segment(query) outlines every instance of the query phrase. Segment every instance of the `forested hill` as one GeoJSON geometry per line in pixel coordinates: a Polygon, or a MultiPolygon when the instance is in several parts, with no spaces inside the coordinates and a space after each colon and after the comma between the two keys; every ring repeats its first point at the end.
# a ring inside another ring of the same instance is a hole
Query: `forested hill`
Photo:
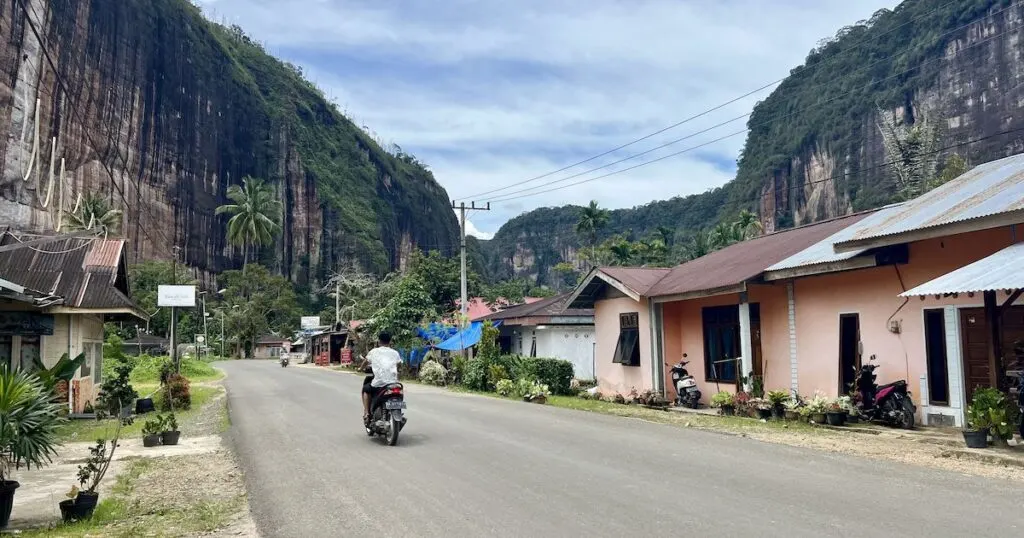
{"type": "MultiPolygon", "coordinates": [[[[969,166],[1024,151],[1024,60],[1022,34],[1024,7],[1009,0],[907,0],[892,10],[880,10],[868,20],[855,22],[815,48],[766,99],[758,104],[747,122],[749,130],[735,180],[707,193],[655,202],[636,208],[613,211],[608,225],[599,233],[602,239],[617,234],[629,234],[634,238],[650,235],[659,226],[673,227],[679,244],[699,229],[709,228],[745,209],[757,212],[766,230],[810,222],[895,201],[900,194],[879,127],[884,112],[908,127],[925,125],[936,132],[936,171],[941,172],[954,153],[964,158],[969,166]]],[[[551,268],[561,261],[574,261],[581,242],[573,230],[579,208],[567,207],[534,210],[509,221],[482,248],[494,276],[518,273],[549,281],[551,268]]],[[[666,110],[666,124],[679,115],[666,110]]]]}

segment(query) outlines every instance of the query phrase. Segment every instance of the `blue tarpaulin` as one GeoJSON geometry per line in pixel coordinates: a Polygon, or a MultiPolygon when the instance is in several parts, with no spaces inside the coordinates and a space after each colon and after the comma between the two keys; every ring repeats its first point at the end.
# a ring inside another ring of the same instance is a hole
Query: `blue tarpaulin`
{"type": "Polygon", "coordinates": [[[417,332],[420,337],[421,338],[430,342],[434,342],[447,340],[449,338],[457,332],[457,327],[438,323],[432,323],[426,327],[418,327],[417,332]]]}
{"type": "MultiPolygon", "coordinates": [[[[479,321],[471,323],[465,330],[457,332],[449,338],[434,346],[438,349],[450,351],[459,351],[476,345],[480,340],[482,336],[482,329],[483,323],[479,321]]],[[[499,326],[501,322],[493,322],[495,326],[499,326]]]]}

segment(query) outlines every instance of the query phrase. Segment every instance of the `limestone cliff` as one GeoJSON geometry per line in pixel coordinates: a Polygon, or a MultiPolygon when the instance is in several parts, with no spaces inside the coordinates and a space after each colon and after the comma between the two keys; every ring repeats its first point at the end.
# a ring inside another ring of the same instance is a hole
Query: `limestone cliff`
{"type": "Polygon", "coordinates": [[[317,280],[342,260],[353,259],[369,270],[384,271],[402,266],[408,253],[418,245],[457,245],[458,226],[444,191],[425,167],[409,155],[387,152],[325,100],[321,92],[302,77],[299,69],[270,57],[237,27],[227,28],[211,23],[187,0],[22,0],[0,3],[0,127],[7,136],[0,143],[0,224],[38,231],[55,229],[61,208],[69,211],[82,193],[100,193],[125,212],[131,259],[170,258],[173,246],[181,247],[179,258],[206,276],[241,264],[241,251],[225,243],[226,218],[214,215],[217,206],[226,202],[225,189],[247,175],[263,178],[273,185],[285,206],[283,231],[276,244],[260,253],[260,260],[299,282],[317,280]]]}

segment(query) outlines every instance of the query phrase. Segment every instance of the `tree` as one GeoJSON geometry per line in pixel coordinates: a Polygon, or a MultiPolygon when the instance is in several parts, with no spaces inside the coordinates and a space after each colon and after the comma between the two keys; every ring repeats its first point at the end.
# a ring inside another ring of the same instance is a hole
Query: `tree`
{"type": "Polygon", "coordinates": [[[618,238],[611,243],[608,247],[608,250],[612,258],[612,265],[621,266],[625,266],[629,265],[633,258],[633,244],[622,238],[618,238]]]}
{"type": "Polygon", "coordinates": [[[878,109],[879,118],[878,127],[882,135],[884,148],[891,163],[891,172],[896,181],[900,197],[905,201],[919,196],[928,190],[937,177],[939,154],[939,131],[923,114],[914,124],[910,125],[898,118],[897,113],[878,109]]]}
{"type": "Polygon", "coordinates": [[[396,346],[405,347],[414,343],[418,338],[416,329],[423,321],[435,318],[437,314],[434,308],[434,304],[424,284],[417,275],[409,274],[399,280],[390,298],[385,306],[373,315],[367,326],[370,335],[375,335],[382,331],[386,331],[390,333],[396,346]]]}
{"type": "MultiPolygon", "coordinates": [[[[455,257],[447,258],[443,256],[435,249],[426,254],[416,251],[412,253],[409,272],[417,276],[428,292],[437,312],[449,312],[455,310],[456,302],[461,296],[461,271],[460,260],[455,257]]],[[[467,267],[467,293],[470,298],[479,295],[482,290],[482,285],[479,277],[471,268],[467,267]]]]}
{"type": "Polygon", "coordinates": [[[675,237],[676,233],[675,229],[664,226],[658,226],[656,229],[656,236],[660,239],[667,249],[671,249],[674,245],[675,237]]]}
{"type": "Polygon", "coordinates": [[[558,285],[558,289],[571,288],[575,286],[579,278],[578,272],[573,264],[566,262],[560,262],[553,267],[553,271],[559,276],[558,285]]]}
{"type": "Polygon", "coordinates": [[[956,153],[952,153],[946,160],[940,173],[927,186],[929,190],[933,189],[955,179],[969,170],[968,165],[965,159],[956,153]]]}
{"type": "Polygon", "coordinates": [[[230,185],[227,190],[227,197],[235,203],[218,206],[215,213],[232,215],[228,222],[227,238],[230,243],[243,248],[243,265],[249,262],[249,247],[257,248],[270,245],[276,235],[280,232],[281,202],[275,198],[272,188],[259,179],[245,176],[242,185],[230,185]]]}
{"type": "Polygon", "coordinates": [[[247,355],[251,352],[256,340],[271,331],[285,337],[290,336],[298,327],[300,313],[296,296],[291,283],[282,276],[272,274],[266,267],[256,264],[252,264],[241,271],[235,270],[225,272],[222,276],[224,288],[225,333],[236,340],[247,355]]]}
{"type": "MultiPolygon", "coordinates": [[[[128,267],[132,299],[145,311],[151,315],[148,325],[150,334],[169,336],[171,315],[169,308],[157,308],[158,286],[175,283],[187,285],[195,285],[199,283],[190,276],[186,267],[167,261],[144,261],[128,267]],[[172,273],[176,270],[177,274],[172,273]]],[[[180,335],[193,335],[199,333],[202,326],[201,313],[195,309],[178,308],[178,330],[180,335]]],[[[124,335],[133,336],[135,331],[125,330],[124,335]]],[[[182,337],[178,341],[185,341],[182,337]]]]}
{"type": "Polygon", "coordinates": [[[763,229],[760,221],[757,215],[747,210],[742,210],[737,217],[733,224],[734,229],[733,234],[734,237],[741,238],[740,241],[751,239],[758,236],[763,229]]]}
{"type": "Polygon", "coordinates": [[[76,210],[71,212],[64,212],[68,220],[66,224],[67,228],[73,231],[96,230],[105,234],[118,234],[121,228],[123,214],[121,210],[113,209],[104,197],[91,193],[87,193],[82,198],[76,210]]]}
{"type": "Polygon", "coordinates": [[[684,256],[686,260],[693,260],[704,256],[714,251],[712,232],[707,230],[702,230],[695,233],[688,244],[684,248],[684,256]]]}
{"type": "Polygon", "coordinates": [[[577,234],[586,238],[592,250],[593,258],[597,255],[593,252],[596,248],[597,240],[597,236],[600,230],[606,226],[610,218],[610,211],[599,207],[597,201],[592,200],[589,205],[581,210],[575,229],[577,234]]]}

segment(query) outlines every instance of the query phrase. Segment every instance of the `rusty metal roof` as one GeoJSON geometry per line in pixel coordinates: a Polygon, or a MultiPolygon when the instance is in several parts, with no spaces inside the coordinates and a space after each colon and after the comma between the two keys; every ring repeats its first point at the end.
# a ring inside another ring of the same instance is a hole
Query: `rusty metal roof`
{"type": "Polygon", "coordinates": [[[838,262],[850,259],[864,253],[868,249],[860,249],[837,253],[833,247],[835,243],[847,240],[860,231],[874,226],[890,217],[894,212],[899,210],[901,204],[895,204],[884,208],[864,212],[865,217],[861,220],[802,250],[768,267],[765,271],[776,271],[838,262]]]}
{"type": "Polygon", "coordinates": [[[890,213],[871,226],[860,230],[850,238],[835,244],[835,250],[845,250],[866,246],[865,241],[872,240],[888,244],[899,242],[899,236],[905,233],[988,217],[1024,209],[1024,153],[980,165],[951,181],[901,205],[899,210],[890,213]]]}
{"type": "MultiPolygon", "coordinates": [[[[36,247],[26,247],[0,253],[0,277],[28,288],[62,297],[64,306],[96,309],[109,308],[138,310],[137,306],[128,296],[128,286],[123,257],[124,240],[84,238],[70,238],[55,241],[36,247]]],[[[5,232],[0,238],[0,246],[21,242],[16,236],[5,232]]]]}
{"type": "Polygon", "coordinates": [[[648,291],[673,269],[667,268],[646,268],[624,267],[601,267],[599,271],[617,280],[641,296],[647,295],[648,291]]]}
{"type": "Polygon", "coordinates": [[[595,315],[593,309],[579,308],[567,308],[567,301],[571,294],[565,293],[551,297],[542,299],[538,301],[513,306],[477,319],[482,320],[490,320],[494,321],[528,317],[548,317],[552,316],[583,317],[595,315]]]}
{"type": "Polygon", "coordinates": [[[989,256],[920,285],[901,294],[900,297],[908,297],[1005,290],[1012,290],[1024,288],[1024,243],[1017,243],[989,256]]]}
{"type": "Polygon", "coordinates": [[[692,294],[698,296],[702,293],[733,287],[759,276],[765,269],[850,226],[865,218],[866,214],[858,213],[770,234],[732,245],[676,267],[650,288],[645,295],[652,297],[692,294]]]}

